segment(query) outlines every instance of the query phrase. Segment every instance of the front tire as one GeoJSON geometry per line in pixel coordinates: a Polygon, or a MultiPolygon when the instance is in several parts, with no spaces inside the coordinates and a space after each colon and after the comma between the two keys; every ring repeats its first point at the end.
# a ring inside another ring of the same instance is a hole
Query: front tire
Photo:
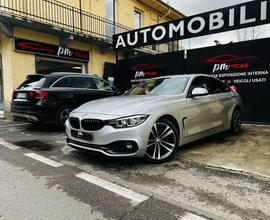
{"type": "Polygon", "coordinates": [[[151,132],[149,136],[147,148],[145,157],[147,161],[151,162],[152,163],[162,163],[167,161],[173,158],[176,154],[179,143],[179,133],[177,129],[174,124],[170,121],[166,119],[159,119],[153,126],[151,132]]]}
{"type": "Polygon", "coordinates": [[[231,126],[230,130],[232,134],[239,134],[241,130],[241,120],[240,122],[241,116],[241,110],[238,108],[236,108],[233,113],[232,116],[231,122],[231,126]]]}
{"type": "Polygon", "coordinates": [[[72,110],[72,106],[68,105],[64,105],[59,108],[58,109],[55,116],[55,121],[54,123],[57,129],[63,130],[65,126],[65,123],[69,116],[69,114],[72,110]]]}

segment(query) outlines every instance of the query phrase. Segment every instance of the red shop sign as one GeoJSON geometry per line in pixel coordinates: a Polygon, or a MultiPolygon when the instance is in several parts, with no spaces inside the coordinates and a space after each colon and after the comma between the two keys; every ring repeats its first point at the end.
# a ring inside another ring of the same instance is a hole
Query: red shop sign
{"type": "Polygon", "coordinates": [[[80,50],[49,44],[33,41],[24,39],[16,38],[15,39],[15,50],[19,51],[23,51],[37,54],[46,55],[50,56],[66,58],[80,60],[85,61],[89,61],[89,52],[87,51],[80,50]]]}

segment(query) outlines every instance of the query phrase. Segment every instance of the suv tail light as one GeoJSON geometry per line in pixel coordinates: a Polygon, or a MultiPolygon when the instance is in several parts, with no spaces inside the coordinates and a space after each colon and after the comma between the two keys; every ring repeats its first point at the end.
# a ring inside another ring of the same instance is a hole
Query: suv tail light
{"type": "Polygon", "coordinates": [[[238,92],[237,91],[237,87],[233,85],[233,86],[230,87],[232,91],[238,92]]]}
{"type": "Polygon", "coordinates": [[[48,93],[44,91],[30,91],[29,93],[28,91],[27,97],[31,99],[44,99],[48,97],[48,93]]]}

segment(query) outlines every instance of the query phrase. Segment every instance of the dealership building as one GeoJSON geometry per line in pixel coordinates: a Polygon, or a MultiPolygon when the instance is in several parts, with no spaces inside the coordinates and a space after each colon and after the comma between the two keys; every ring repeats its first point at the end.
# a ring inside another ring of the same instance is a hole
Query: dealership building
{"type": "MultiPolygon", "coordinates": [[[[58,1],[51,0],[0,0],[0,46],[1,60],[0,91],[0,117],[10,118],[10,105],[13,90],[24,81],[27,75],[36,73],[45,74],[49,74],[53,72],[75,72],[89,74],[95,74],[107,77],[113,75],[116,59],[115,54],[112,49],[112,38],[113,34],[120,33],[172,20],[184,18],[183,14],[166,4],[160,0],[65,0],[58,1]]],[[[149,47],[121,51],[119,58],[131,57],[137,54],[155,54],[161,52],[169,52],[179,50],[180,46],[178,41],[174,41],[169,43],[157,45],[153,45],[149,47]]]]}

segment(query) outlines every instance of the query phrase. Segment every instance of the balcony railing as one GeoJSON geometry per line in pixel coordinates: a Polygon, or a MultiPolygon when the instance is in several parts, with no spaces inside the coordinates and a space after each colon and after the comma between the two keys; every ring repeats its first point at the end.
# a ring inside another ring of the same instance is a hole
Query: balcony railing
{"type": "Polygon", "coordinates": [[[130,28],[87,12],[63,3],[56,0],[0,0],[0,14],[8,16],[12,16],[25,19],[28,21],[36,22],[49,25],[50,26],[64,30],[64,31],[76,34],[81,34],[90,37],[98,38],[107,42],[110,43],[112,42],[112,35],[115,34],[125,32],[131,30],[130,28]]]}

